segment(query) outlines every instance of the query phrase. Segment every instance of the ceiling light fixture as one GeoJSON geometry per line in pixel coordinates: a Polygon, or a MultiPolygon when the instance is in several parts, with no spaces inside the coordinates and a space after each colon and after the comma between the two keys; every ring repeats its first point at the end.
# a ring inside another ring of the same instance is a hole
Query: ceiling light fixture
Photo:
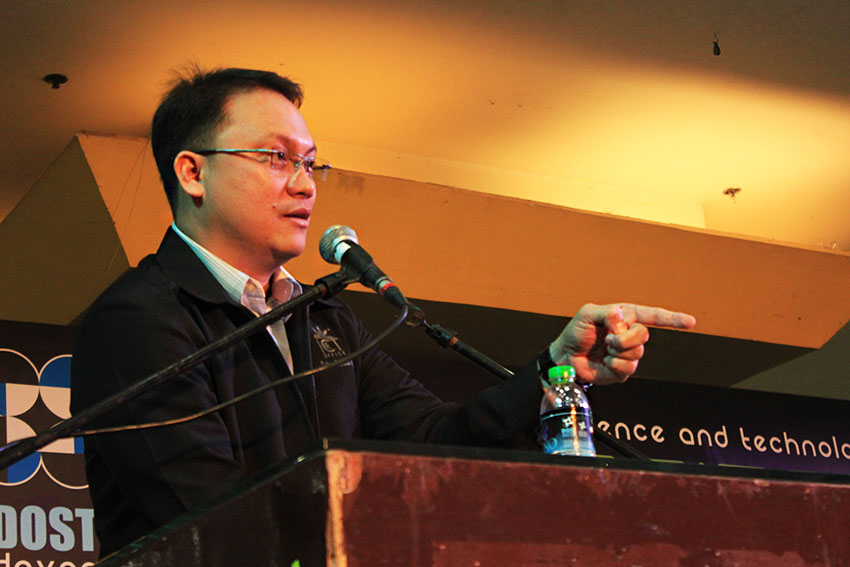
{"type": "Polygon", "coordinates": [[[55,73],[51,73],[44,76],[42,80],[47,83],[50,84],[53,89],[59,89],[62,84],[67,83],[68,79],[66,75],[55,73]]]}

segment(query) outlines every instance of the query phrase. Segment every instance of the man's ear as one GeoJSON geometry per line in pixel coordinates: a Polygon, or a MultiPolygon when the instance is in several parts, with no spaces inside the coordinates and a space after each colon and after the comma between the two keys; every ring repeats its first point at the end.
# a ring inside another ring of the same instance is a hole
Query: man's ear
{"type": "Polygon", "coordinates": [[[204,193],[202,167],[204,163],[204,157],[199,154],[187,150],[183,150],[177,154],[174,160],[173,165],[176,176],[182,190],[194,200],[203,198],[204,193]]]}

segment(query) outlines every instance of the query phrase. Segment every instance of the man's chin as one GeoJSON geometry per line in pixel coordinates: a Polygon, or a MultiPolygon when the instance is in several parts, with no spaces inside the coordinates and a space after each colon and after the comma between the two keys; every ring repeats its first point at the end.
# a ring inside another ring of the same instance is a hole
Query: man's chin
{"type": "Polygon", "coordinates": [[[306,246],[303,242],[301,245],[283,247],[278,249],[275,254],[277,260],[280,265],[284,264],[299,256],[304,252],[306,246]]]}

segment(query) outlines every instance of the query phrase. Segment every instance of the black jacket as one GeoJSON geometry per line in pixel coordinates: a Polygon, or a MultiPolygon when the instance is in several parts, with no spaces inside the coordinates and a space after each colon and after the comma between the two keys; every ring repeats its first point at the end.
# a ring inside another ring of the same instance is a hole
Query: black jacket
{"type": "MultiPolygon", "coordinates": [[[[239,479],[250,476],[310,447],[318,437],[361,438],[498,446],[536,425],[541,390],[530,364],[510,382],[484,391],[465,406],[443,403],[377,348],[348,363],[310,378],[277,387],[214,414],[179,425],[89,437],[85,441],[86,466],[102,555],[109,553],[215,496],[239,479]]],[[[253,313],[234,302],[186,244],[170,229],[156,254],[149,256],[115,283],[93,304],[79,329],[72,364],[72,413],[76,413],[148,376],[254,318],[253,313]]],[[[257,388],[290,372],[270,334],[262,330],[145,395],[122,406],[97,421],[98,426],[153,422],[188,415],[257,388]]],[[[296,312],[286,324],[296,372],[316,367],[357,349],[371,337],[345,303],[332,299],[315,302],[308,311],[296,312]]]]}

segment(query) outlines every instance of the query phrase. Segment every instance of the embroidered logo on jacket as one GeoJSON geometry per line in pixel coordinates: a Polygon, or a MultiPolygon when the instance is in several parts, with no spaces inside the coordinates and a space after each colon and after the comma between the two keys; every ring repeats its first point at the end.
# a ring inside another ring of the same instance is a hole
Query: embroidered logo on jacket
{"type": "MultiPolygon", "coordinates": [[[[343,346],[342,340],[332,335],[329,329],[322,329],[317,325],[313,325],[312,329],[313,337],[321,353],[322,358],[326,362],[332,362],[341,358],[348,354],[343,346]]],[[[349,361],[344,365],[349,365],[353,363],[349,361]]]]}

